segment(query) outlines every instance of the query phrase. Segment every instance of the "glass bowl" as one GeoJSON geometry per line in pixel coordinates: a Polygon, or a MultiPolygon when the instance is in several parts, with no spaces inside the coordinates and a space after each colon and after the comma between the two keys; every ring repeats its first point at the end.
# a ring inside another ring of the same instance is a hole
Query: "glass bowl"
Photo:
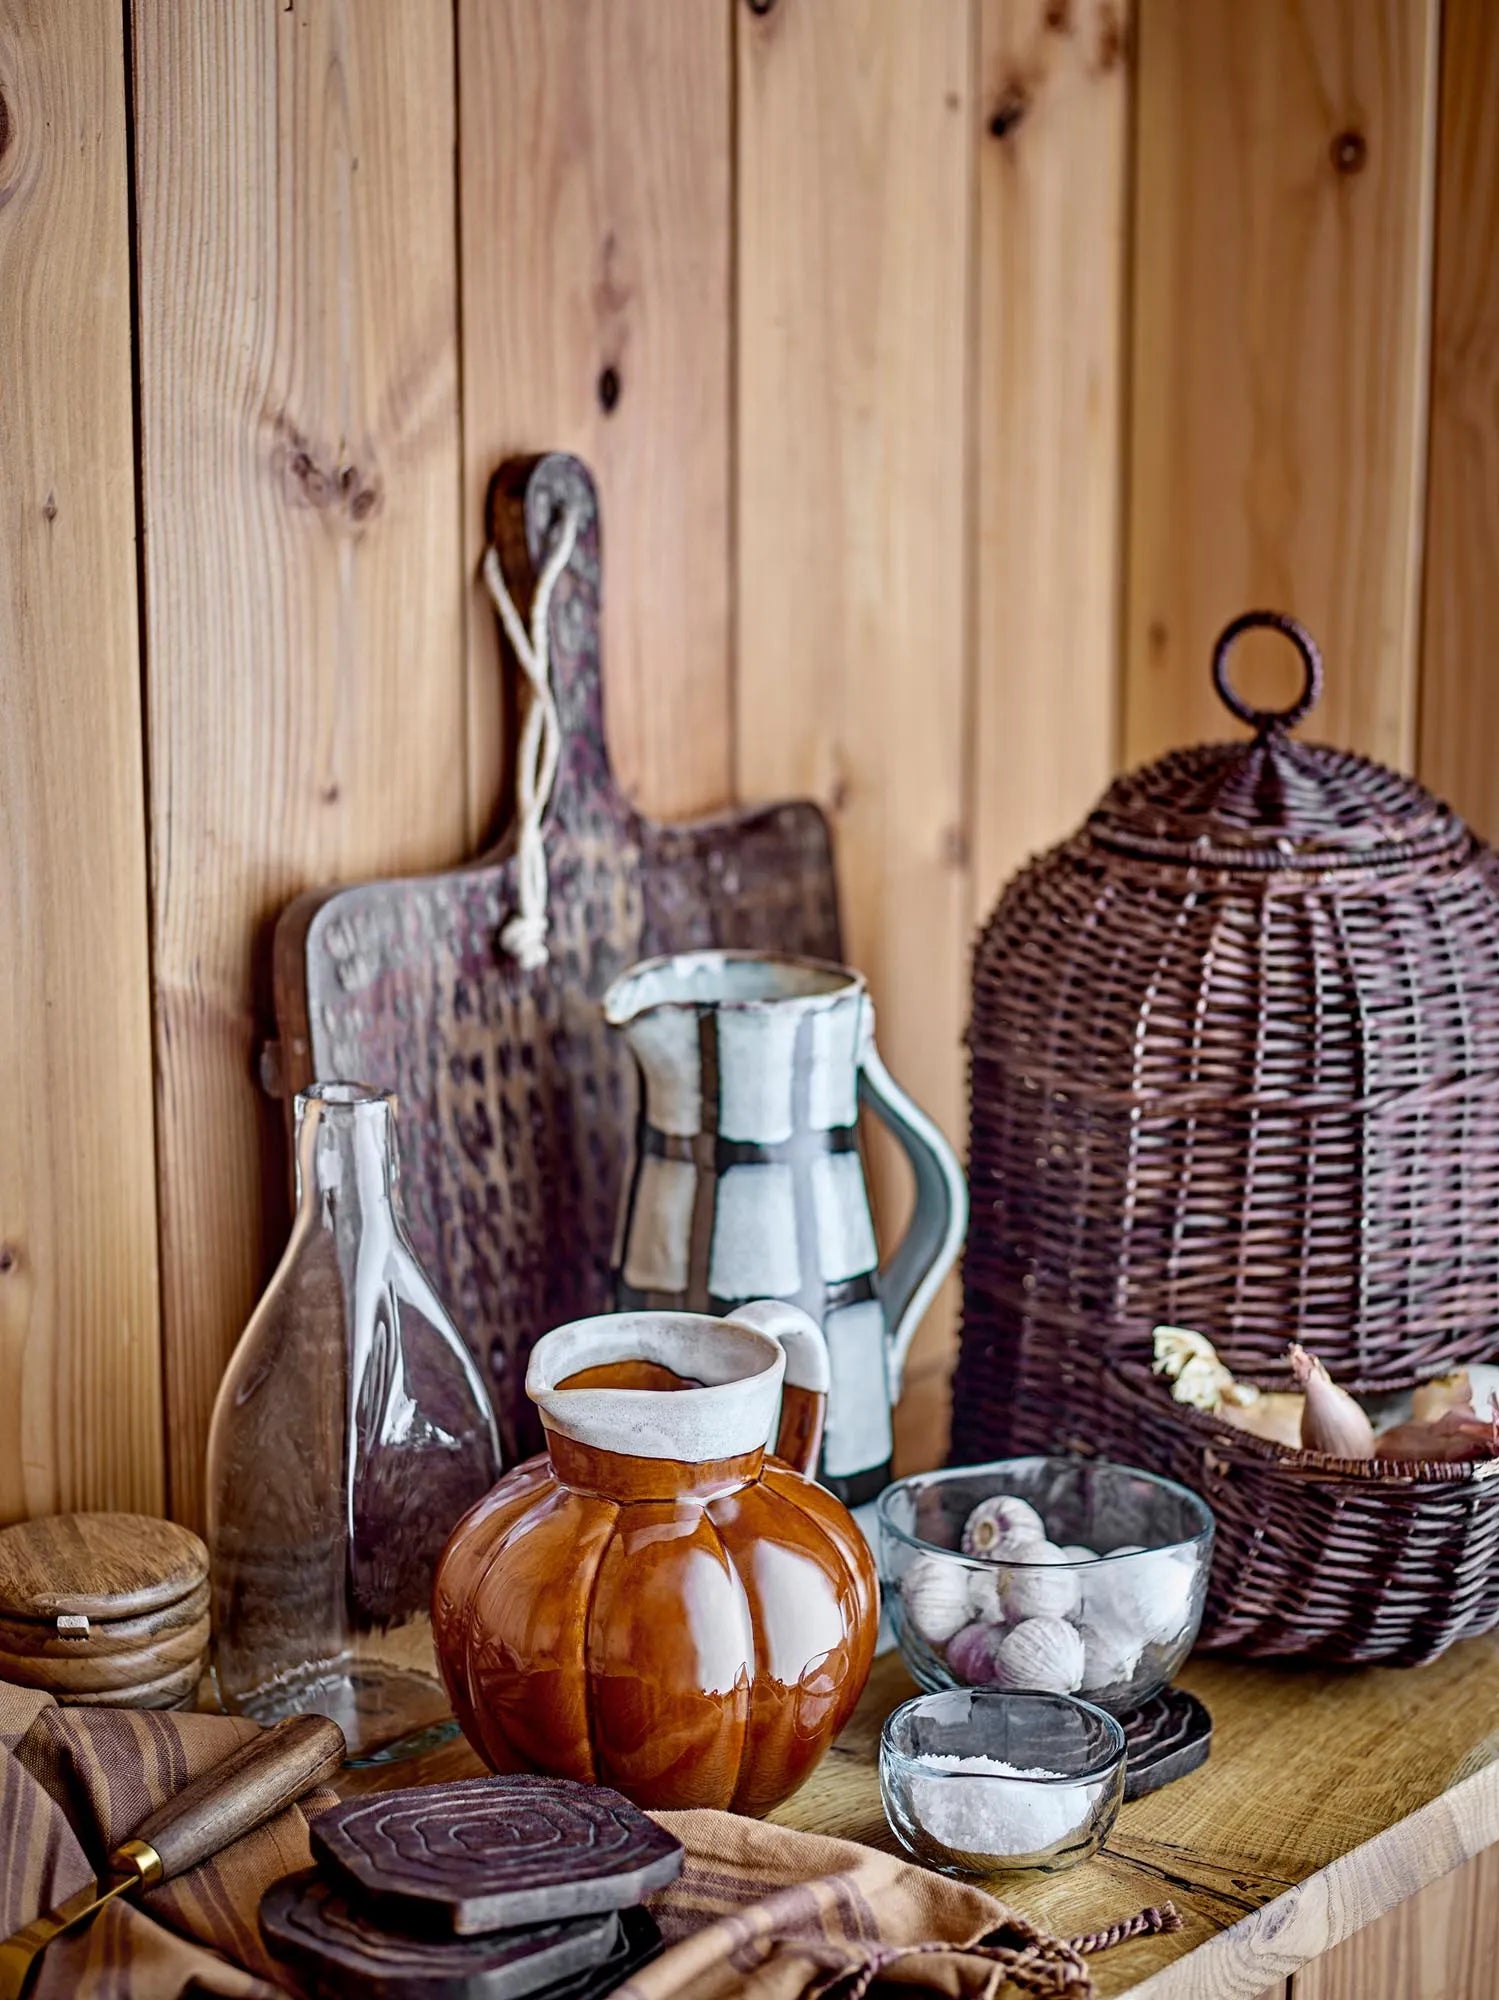
{"type": "Polygon", "coordinates": [[[980,1685],[1079,1694],[1116,1714],[1132,1709],[1167,1685],[1192,1649],[1201,1623],[1211,1557],[1214,1521],[1206,1502],[1183,1486],[1151,1473],[1099,1461],[1030,1457],[913,1475],[888,1487],[877,1504],[879,1560],[886,1605],[901,1653],[916,1682],[927,1690],[980,1685]],[[1022,1524],[991,1558],[962,1554],[963,1529],[976,1508],[1001,1496],[1019,1499],[1040,1518],[1048,1545],[1040,1561],[1033,1528],[1022,1524]]]}
{"type": "Polygon", "coordinates": [[[987,1689],[953,1689],[908,1700],[887,1718],[880,1741],[880,1784],[887,1818],[903,1844],[923,1864],[951,1873],[1057,1872],[1089,1858],[1102,1846],[1117,1819],[1125,1783],[1126,1743],[1121,1725],[1102,1709],[1069,1696],[987,1689]]]}

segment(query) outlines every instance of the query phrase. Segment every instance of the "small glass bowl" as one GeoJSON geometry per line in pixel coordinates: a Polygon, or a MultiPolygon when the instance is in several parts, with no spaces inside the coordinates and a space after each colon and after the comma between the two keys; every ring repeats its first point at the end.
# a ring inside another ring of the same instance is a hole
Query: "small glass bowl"
{"type": "Polygon", "coordinates": [[[1093,1704],[1065,1695],[953,1689],[916,1697],[895,1710],[883,1726],[880,1751],[880,1784],[886,1815],[901,1842],[922,1864],[950,1873],[1060,1872],[1098,1853],[1117,1819],[1125,1783],[1126,1739],[1118,1721],[1093,1704]],[[943,1758],[997,1760],[1021,1775],[988,1774],[934,1761],[943,1758]]]}
{"type": "Polygon", "coordinates": [[[886,1606],[900,1651],[916,1683],[928,1691],[972,1684],[1076,1693],[1117,1715],[1132,1710],[1168,1684],[1190,1652],[1201,1624],[1211,1559],[1214,1519],[1206,1503],[1189,1489],[1158,1475],[1101,1461],[1030,1456],[915,1475],[887,1487],[877,1504],[879,1562],[886,1606]],[[1039,1513],[1053,1548],[1086,1547],[1097,1559],[1043,1564],[966,1557],[960,1552],[964,1525],[979,1502],[1002,1495],[1024,1499],[1039,1513]],[[1004,1644],[1017,1625],[1039,1621],[1015,1647],[1004,1644]]]}

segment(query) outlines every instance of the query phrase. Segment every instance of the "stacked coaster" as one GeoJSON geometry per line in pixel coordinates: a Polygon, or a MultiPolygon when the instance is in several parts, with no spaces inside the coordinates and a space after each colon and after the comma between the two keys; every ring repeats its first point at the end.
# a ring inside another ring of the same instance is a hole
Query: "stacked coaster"
{"type": "Polygon", "coordinates": [[[0,1530],[0,1680],[49,1691],[60,1703],[94,1706],[164,1708],[192,1705],[207,1658],[210,1631],[208,1553],[199,1537],[168,1521],[133,1514],[79,1513],[38,1518],[0,1530]]]}
{"type": "Polygon", "coordinates": [[[259,1922],[268,1948],[288,1963],[312,2000],[336,2000],[355,1994],[382,2000],[589,2000],[608,1994],[659,1949],[659,1933],[640,1901],[675,1878],[683,1864],[680,1844],[619,1794],[604,1788],[539,1776],[497,1776],[390,1792],[341,1805],[313,1821],[310,1834],[318,1867],[275,1884],[262,1899],[259,1922]]]}

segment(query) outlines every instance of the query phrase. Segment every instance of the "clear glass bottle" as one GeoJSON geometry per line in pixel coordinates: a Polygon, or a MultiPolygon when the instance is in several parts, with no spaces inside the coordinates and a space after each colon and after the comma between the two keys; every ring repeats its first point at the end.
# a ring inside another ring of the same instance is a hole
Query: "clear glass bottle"
{"type": "Polygon", "coordinates": [[[411,1249],[398,1201],[394,1098],[363,1084],[324,1082],[297,1097],[297,1210],[288,1246],[231,1359],[216,1400],[208,1446],[207,1481],[216,1674],[225,1706],[263,1721],[310,1709],[335,1717],[356,1753],[418,1736],[450,1714],[433,1656],[429,1614],[433,1571],[449,1530],[498,1478],[500,1448],[484,1381],[411,1249]]]}

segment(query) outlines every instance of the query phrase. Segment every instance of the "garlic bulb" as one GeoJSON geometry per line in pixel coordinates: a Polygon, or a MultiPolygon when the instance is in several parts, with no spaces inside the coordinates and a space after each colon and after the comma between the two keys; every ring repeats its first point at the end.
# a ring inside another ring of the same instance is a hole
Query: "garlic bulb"
{"type": "Polygon", "coordinates": [[[934,1645],[942,1645],[970,1620],[967,1574],[959,1564],[935,1555],[916,1555],[901,1581],[901,1596],[909,1619],[921,1636],[934,1645]]]}
{"type": "Polygon", "coordinates": [[[1081,1563],[1095,1562],[1098,1558],[1097,1552],[1091,1548],[1083,1545],[1065,1545],[1060,1552],[1068,1562],[1081,1563]]]}
{"type": "Polygon", "coordinates": [[[962,1534],[962,1550],[969,1556],[992,1558],[1002,1553],[1001,1545],[1022,1537],[1031,1540],[1044,1540],[1046,1533],[1041,1517],[1029,1503],[1015,1496],[995,1495],[979,1503],[968,1516],[962,1534]]]}
{"type": "Polygon", "coordinates": [[[1084,1666],[1080,1687],[1086,1693],[1123,1685],[1132,1679],[1139,1665],[1144,1645],[1138,1637],[1113,1625],[1096,1626],[1086,1623],[1079,1628],[1084,1647],[1084,1666]]]}
{"type": "Polygon", "coordinates": [[[991,1624],[1003,1623],[1006,1615],[1002,1587],[1006,1573],[996,1568],[987,1568],[970,1571],[967,1578],[967,1599],[972,1617],[991,1624]]]}
{"type": "Polygon", "coordinates": [[[1332,1381],[1324,1365],[1297,1343],[1290,1344],[1288,1355],[1295,1378],[1305,1393],[1300,1442],[1304,1449],[1346,1459],[1363,1459],[1375,1456],[1374,1432],[1368,1416],[1350,1394],[1332,1381]]]}
{"type": "Polygon", "coordinates": [[[1079,1687],[1084,1669],[1084,1644],[1076,1629],[1065,1621],[1050,1617],[1033,1617],[1015,1626],[1002,1637],[995,1654],[997,1684],[1004,1688],[1070,1693],[1079,1687]]]}
{"type": "Polygon", "coordinates": [[[1083,1622],[1099,1632],[1108,1631],[1137,1640],[1140,1644],[1172,1642],[1186,1625],[1190,1608],[1195,1570],[1193,1565],[1175,1560],[1173,1551],[1146,1552],[1128,1547],[1113,1554],[1133,1558],[1128,1561],[1105,1561],[1083,1576],[1083,1622]]]}
{"type": "Polygon", "coordinates": [[[1000,1593],[1006,1617],[1013,1622],[1036,1618],[1064,1619],[1076,1612],[1082,1599],[1078,1572],[1069,1566],[1066,1552],[1045,1540],[1026,1547],[1021,1565],[1001,1572],[1000,1593]]]}
{"type": "Polygon", "coordinates": [[[995,1625],[980,1622],[965,1627],[952,1638],[946,1647],[946,1662],[949,1669],[960,1682],[969,1685],[982,1685],[994,1681],[998,1670],[998,1652],[1003,1636],[995,1625]]]}

